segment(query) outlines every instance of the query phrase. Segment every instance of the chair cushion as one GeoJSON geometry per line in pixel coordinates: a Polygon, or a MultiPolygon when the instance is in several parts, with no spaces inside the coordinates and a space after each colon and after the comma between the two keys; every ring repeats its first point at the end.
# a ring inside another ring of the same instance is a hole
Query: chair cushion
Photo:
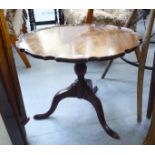
{"type": "Polygon", "coordinates": [[[124,25],[129,17],[132,11],[132,9],[105,9],[104,11],[112,15],[113,17],[113,21],[111,21],[111,25],[112,24],[120,26],[124,26],[124,25]]]}
{"type": "Polygon", "coordinates": [[[63,11],[65,22],[65,24],[77,25],[83,23],[84,23],[86,16],[87,13],[87,9],[83,10],[85,9],[81,10],[83,9],[64,9],[63,11]]]}
{"type": "Polygon", "coordinates": [[[9,34],[19,36],[21,32],[24,21],[23,18],[23,10],[21,9],[8,9],[6,12],[6,18],[8,26],[9,32],[9,34]]]}
{"type": "MultiPolygon", "coordinates": [[[[123,26],[128,18],[129,18],[130,14],[132,10],[124,9],[112,9],[96,10],[96,9],[94,10],[93,23],[98,24],[110,24],[119,26],[123,26]]],[[[67,10],[63,10],[65,21],[66,25],[67,24],[75,25],[85,23],[85,21],[87,13],[88,10],[76,9],[65,9],[67,10]]]]}

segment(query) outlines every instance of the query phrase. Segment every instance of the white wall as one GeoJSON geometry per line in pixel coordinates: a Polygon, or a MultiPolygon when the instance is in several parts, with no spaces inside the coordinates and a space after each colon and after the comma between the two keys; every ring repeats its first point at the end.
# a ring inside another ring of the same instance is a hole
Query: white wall
{"type": "Polygon", "coordinates": [[[1,113],[0,115],[0,145],[11,145],[12,143],[9,137],[8,133],[6,129],[3,121],[2,118],[1,113]]]}

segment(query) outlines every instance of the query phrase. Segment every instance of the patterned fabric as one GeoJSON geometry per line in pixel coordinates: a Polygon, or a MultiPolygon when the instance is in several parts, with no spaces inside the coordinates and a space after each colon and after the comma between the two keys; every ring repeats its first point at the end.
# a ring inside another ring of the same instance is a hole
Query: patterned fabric
{"type": "MultiPolygon", "coordinates": [[[[95,8],[93,18],[93,23],[98,24],[110,24],[119,26],[123,26],[130,15],[132,10],[124,9],[112,9],[96,10],[95,8]]],[[[63,10],[65,21],[66,25],[67,24],[75,25],[84,23],[86,18],[87,12],[89,10],[85,10],[69,9],[65,9],[67,10],[63,10]]]]}
{"type": "Polygon", "coordinates": [[[63,10],[63,11],[65,22],[65,24],[77,25],[78,24],[84,23],[86,17],[87,11],[88,10],[73,9],[67,9],[63,10]]]}
{"type": "Polygon", "coordinates": [[[19,36],[22,29],[23,23],[24,23],[23,16],[23,10],[21,9],[7,9],[6,14],[6,18],[8,26],[9,31],[9,35],[10,34],[14,35],[19,36]]]}

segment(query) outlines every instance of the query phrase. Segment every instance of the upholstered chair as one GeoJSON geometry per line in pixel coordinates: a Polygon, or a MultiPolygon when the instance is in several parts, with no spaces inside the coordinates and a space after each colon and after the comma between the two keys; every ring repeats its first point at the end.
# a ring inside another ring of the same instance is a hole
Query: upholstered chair
{"type": "Polygon", "coordinates": [[[25,33],[26,32],[26,28],[24,19],[23,12],[25,10],[19,9],[7,9],[6,11],[5,9],[5,14],[8,27],[8,29],[10,36],[11,43],[12,45],[16,50],[26,67],[29,68],[31,67],[30,63],[28,59],[25,54],[25,53],[20,52],[18,48],[16,46],[16,42],[18,38],[21,33],[25,33]]]}
{"type": "MultiPolygon", "coordinates": [[[[93,23],[98,24],[110,24],[120,26],[124,26],[132,11],[133,10],[125,9],[95,9],[93,15],[93,23]]],[[[81,24],[85,23],[86,18],[88,9],[65,9],[64,11],[63,9],[64,19],[65,24],[69,24],[74,25],[81,24]]]]}

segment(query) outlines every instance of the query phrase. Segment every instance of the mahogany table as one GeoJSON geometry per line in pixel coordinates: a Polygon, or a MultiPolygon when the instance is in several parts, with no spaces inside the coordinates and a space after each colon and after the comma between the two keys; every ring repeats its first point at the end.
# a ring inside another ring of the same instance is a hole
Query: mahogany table
{"type": "Polygon", "coordinates": [[[48,111],[42,114],[38,114],[33,117],[36,119],[45,119],[54,112],[59,102],[63,99],[67,97],[75,97],[87,100],[92,104],[95,109],[100,123],[109,136],[119,140],[119,135],[108,126],[106,122],[101,102],[99,98],[95,94],[98,89],[92,87],[92,80],[84,78],[87,70],[86,62],[91,61],[99,61],[110,60],[122,56],[126,53],[133,51],[139,44],[139,38],[137,34],[131,30],[123,27],[118,27],[109,25],[105,26],[101,25],[80,25],[78,26],[58,26],[50,28],[37,31],[20,36],[17,46],[24,52],[34,57],[46,60],[50,60],[53,59],[59,62],[66,62],[75,63],[74,69],[77,76],[77,80],[67,88],[58,92],[54,97],[51,106],[48,111]]]}

